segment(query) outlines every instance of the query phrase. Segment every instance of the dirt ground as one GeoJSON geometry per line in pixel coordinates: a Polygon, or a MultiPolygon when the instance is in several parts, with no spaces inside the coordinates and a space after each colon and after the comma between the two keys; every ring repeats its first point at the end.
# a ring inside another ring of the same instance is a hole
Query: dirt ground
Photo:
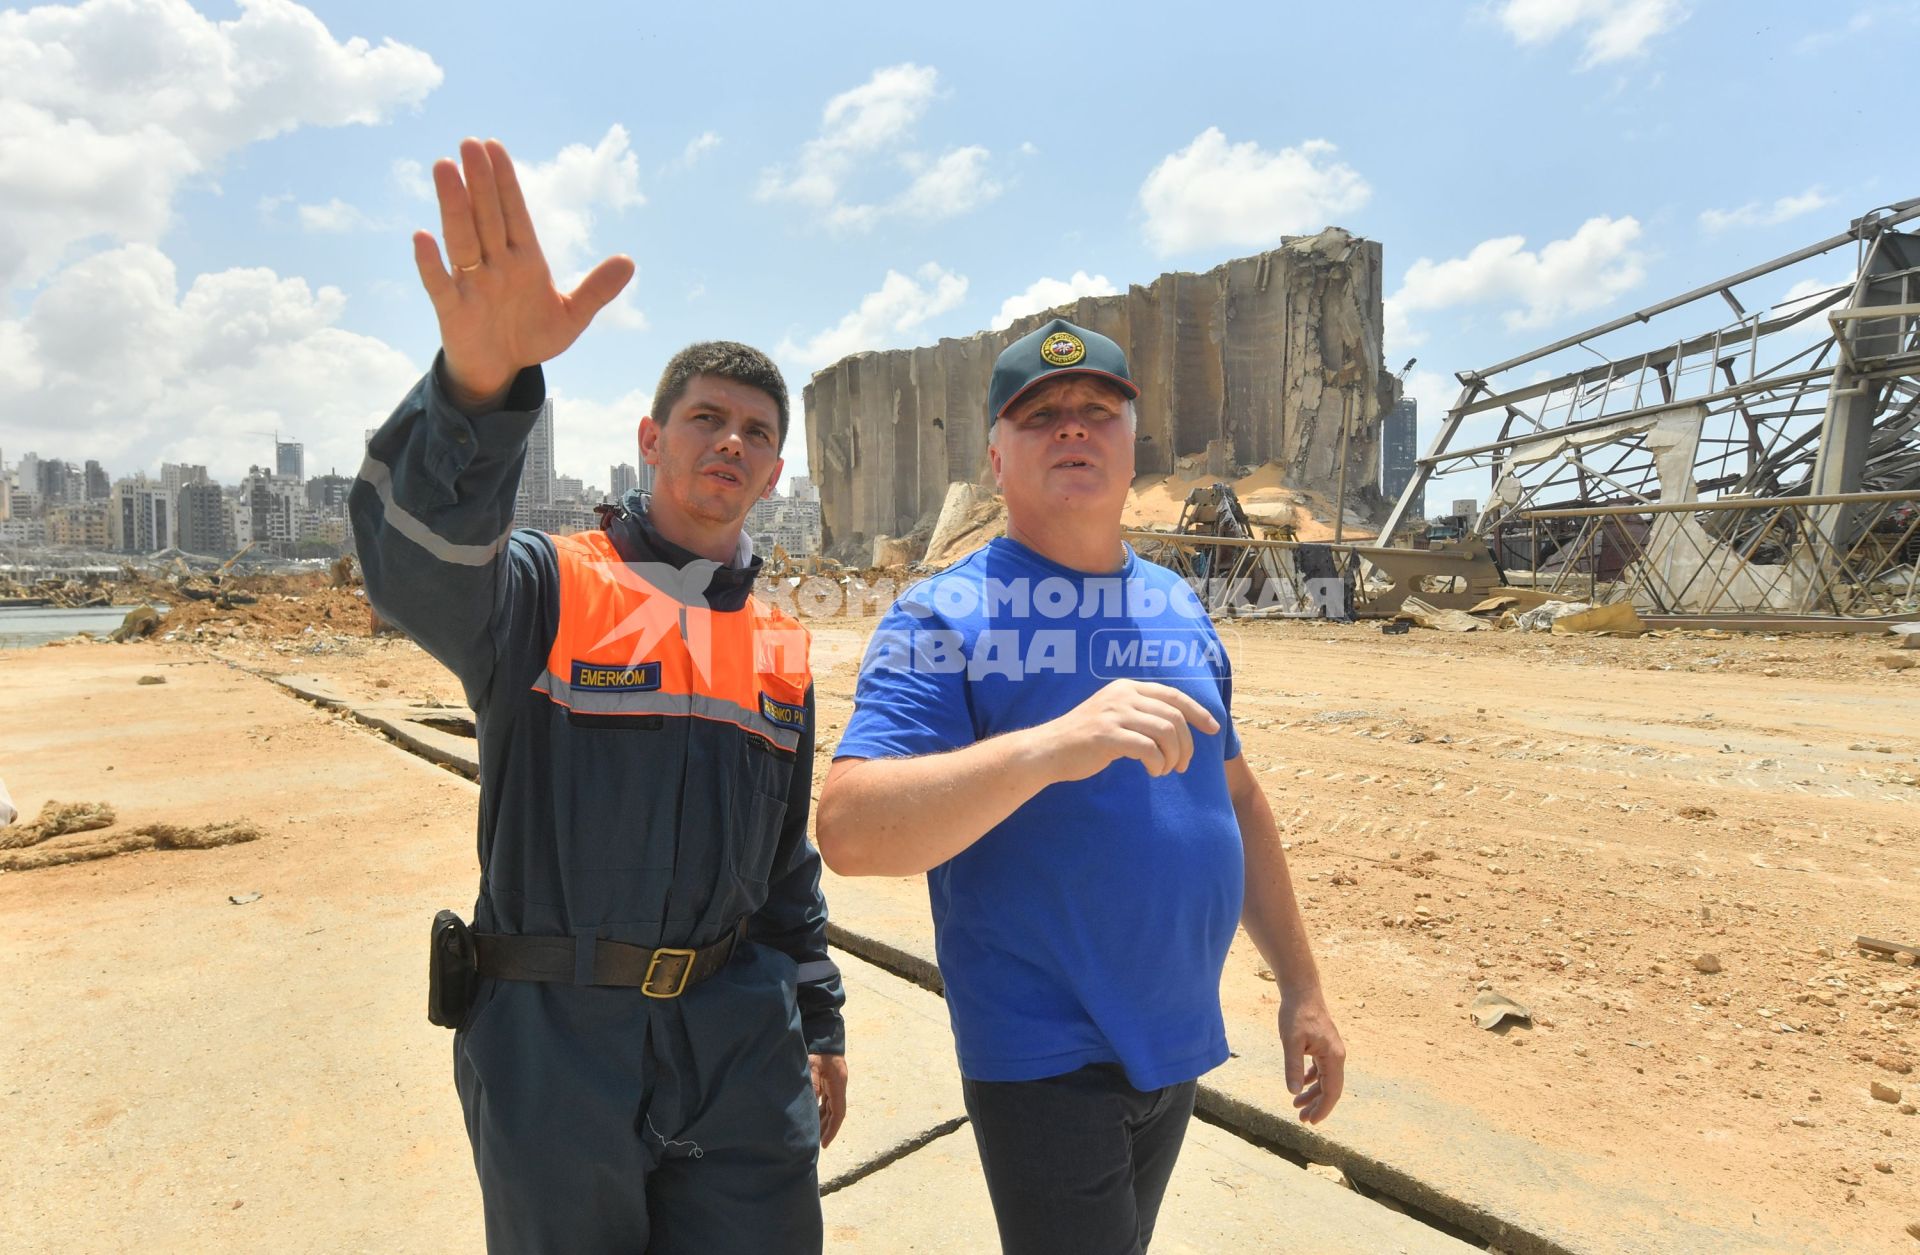
{"type": "MultiPolygon", "coordinates": [[[[1856,934],[1920,945],[1920,670],[1888,670],[1886,638],[1673,633],[1637,639],[1565,638],[1507,632],[1381,634],[1376,624],[1222,623],[1236,671],[1235,721],[1281,825],[1329,991],[1358,1066],[1443,1087],[1498,1127],[1545,1144],[1603,1149],[1624,1177],[1656,1179],[1715,1196],[1720,1213],[1816,1219],[1851,1251],[1918,1250],[1904,1228],[1920,1218],[1920,970],[1855,949],[1856,934]],[[1512,996],[1535,1012],[1532,1029],[1491,1034],[1472,1028],[1466,1005],[1484,988],[1512,996]]],[[[315,674],[352,696],[461,704],[459,685],[406,640],[367,637],[363,606],[346,590],[163,626],[173,641],[63,648],[222,658],[253,670],[315,674]]],[[[849,712],[857,659],[872,618],[813,620],[823,768],[849,712]]],[[[1251,1006],[1273,996],[1244,937],[1231,958],[1223,996],[1251,1006]]]]}

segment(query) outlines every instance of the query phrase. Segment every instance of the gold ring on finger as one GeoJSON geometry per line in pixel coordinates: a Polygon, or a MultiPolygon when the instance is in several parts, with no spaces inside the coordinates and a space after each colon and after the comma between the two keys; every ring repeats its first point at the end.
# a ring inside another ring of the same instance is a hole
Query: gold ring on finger
{"type": "Polygon", "coordinates": [[[477,262],[469,265],[455,265],[455,270],[459,273],[470,273],[479,269],[483,263],[477,262]]]}

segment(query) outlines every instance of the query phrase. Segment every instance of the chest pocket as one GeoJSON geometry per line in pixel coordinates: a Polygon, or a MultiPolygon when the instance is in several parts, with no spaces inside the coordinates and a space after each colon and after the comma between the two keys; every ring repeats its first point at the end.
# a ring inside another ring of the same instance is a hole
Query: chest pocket
{"type": "Polygon", "coordinates": [[[772,866],[787,813],[794,754],[773,747],[757,735],[743,737],[741,775],[743,784],[737,829],[729,843],[733,869],[739,879],[764,884],[771,878],[772,866]]]}
{"type": "Polygon", "coordinates": [[[781,744],[751,733],[742,738],[741,780],[744,784],[739,830],[732,845],[735,873],[743,880],[764,883],[769,879],[782,828],[785,822],[798,750],[784,747],[801,740],[807,719],[804,686],[783,675],[763,671],[756,675],[760,721],[781,744]]]}

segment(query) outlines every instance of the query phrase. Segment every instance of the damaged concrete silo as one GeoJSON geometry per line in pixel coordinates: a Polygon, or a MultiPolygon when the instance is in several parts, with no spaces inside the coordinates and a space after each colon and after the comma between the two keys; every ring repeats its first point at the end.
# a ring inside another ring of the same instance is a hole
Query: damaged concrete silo
{"type": "Polygon", "coordinates": [[[1348,501],[1378,505],[1379,417],[1398,400],[1398,383],[1381,362],[1381,245],[1330,227],[1316,236],[1289,238],[1276,250],[1226,263],[1204,273],[1170,273],[1116,296],[1092,297],[1020,319],[1009,327],[927,347],[853,355],[815,374],[805,393],[810,470],[821,495],[825,545],[836,555],[863,562],[875,536],[901,536],[931,527],[953,482],[985,482],[987,389],[993,360],[1005,346],[1056,314],[1109,336],[1124,346],[1140,389],[1137,469],[1141,477],[1179,471],[1231,476],[1240,468],[1275,463],[1285,484],[1333,498],[1338,489],[1342,412],[1352,415],[1346,447],[1348,501]]]}

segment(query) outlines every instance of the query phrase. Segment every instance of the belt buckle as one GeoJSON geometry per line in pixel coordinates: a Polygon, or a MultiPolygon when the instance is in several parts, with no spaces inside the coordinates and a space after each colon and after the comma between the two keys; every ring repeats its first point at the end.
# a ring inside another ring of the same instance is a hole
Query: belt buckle
{"type": "Polygon", "coordinates": [[[647,997],[659,999],[669,999],[679,997],[685,990],[697,952],[693,949],[671,948],[659,948],[654,950],[641,985],[641,992],[647,997]],[[680,959],[680,964],[676,978],[670,988],[664,990],[656,988],[656,972],[663,959],[680,959]]]}

